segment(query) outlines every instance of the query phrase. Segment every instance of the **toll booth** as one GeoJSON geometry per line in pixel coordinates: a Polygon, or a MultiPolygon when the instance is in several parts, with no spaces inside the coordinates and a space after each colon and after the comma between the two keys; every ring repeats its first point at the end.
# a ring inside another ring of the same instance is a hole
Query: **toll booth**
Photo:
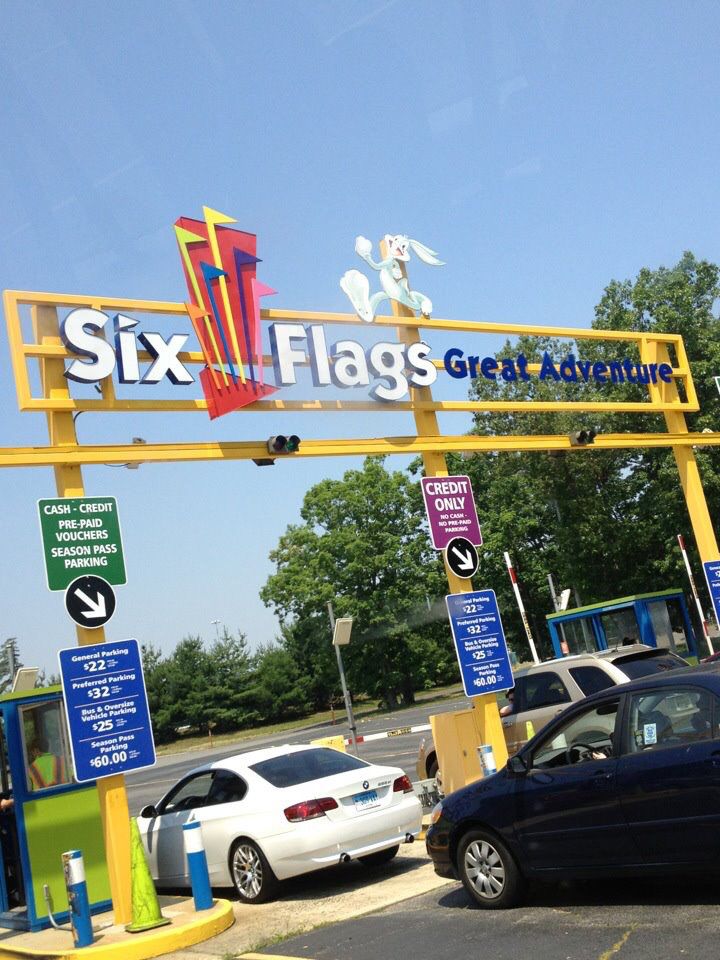
{"type": "Polygon", "coordinates": [[[630,643],[641,643],[655,647],[667,649],[696,664],[698,660],[698,644],[683,592],[677,588],[663,591],[626,597],[548,615],[547,619],[555,655],[559,657],[615,648],[630,643]]]}
{"type": "Polygon", "coordinates": [[[48,884],[53,915],[59,923],[69,921],[68,906],[61,856],[64,851],[77,848],[83,852],[91,911],[100,912],[111,907],[111,895],[106,863],[99,802],[95,783],[75,783],[64,714],[61,687],[57,687],[0,695],[0,795],[5,802],[0,816],[0,928],[38,931],[50,925],[44,887],[48,884]]]}

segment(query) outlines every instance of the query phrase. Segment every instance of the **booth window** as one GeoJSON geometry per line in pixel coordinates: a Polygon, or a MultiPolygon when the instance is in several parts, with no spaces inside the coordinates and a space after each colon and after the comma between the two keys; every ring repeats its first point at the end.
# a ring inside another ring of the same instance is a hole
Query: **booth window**
{"type": "Polygon", "coordinates": [[[669,598],[650,602],[648,607],[658,647],[669,649],[682,656],[687,656],[690,652],[682,608],[678,598],[669,598]]]}
{"type": "Polygon", "coordinates": [[[628,607],[605,612],[599,615],[606,638],[607,647],[611,649],[630,644],[641,643],[640,631],[634,608],[628,607]]]}
{"type": "Polygon", "coordinates": [[[72,782],[72,766],[64,717],[60,700],[36,704],[20,708],[24,750],[24,760],[27,777],[27,787],[29,791],[37,791],[72,782]]]}
{"type": "Polygon", "coordinates": [[[580,619],[563,622],[559,628],[561,636],[567,644],[569,654],[581,654],[589,652],[594,652],[598,649],[592,629],[591,623],[588,618],[578,618],[580,619]]]}

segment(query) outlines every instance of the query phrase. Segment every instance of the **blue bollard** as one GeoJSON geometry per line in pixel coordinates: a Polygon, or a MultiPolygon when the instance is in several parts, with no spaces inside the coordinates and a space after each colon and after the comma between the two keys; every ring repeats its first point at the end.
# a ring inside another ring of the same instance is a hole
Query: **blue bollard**
{"type": "Polygon", "coordinates": [[[70,919],[74,942],[74,947],[79,948],[89,946],[93,944],[93,936],[89,901],[86,882],[83,857],[81,850],[71,850],[62,854],[63,868],[70,912],[70,919]]]}
{"type": "Polygon", "coordinates": [[[201,824],[198,820],[183,825],[183,840],[188,863],[190,879],[196,911],[208,909],[213,906],[213,899],[211,890],[207,860],[202,837],[201,824]]]}

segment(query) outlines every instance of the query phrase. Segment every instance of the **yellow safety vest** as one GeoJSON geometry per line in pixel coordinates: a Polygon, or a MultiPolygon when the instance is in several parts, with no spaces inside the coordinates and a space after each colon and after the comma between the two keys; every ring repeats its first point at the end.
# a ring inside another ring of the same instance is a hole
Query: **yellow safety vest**
{"type": "Polygon", "coordinates": [[[35,758],[29,767],[30,778],[35,790],[55,785],[66,781],[64,764],[63,760],[54,754],[46,753],[35,758]]]}

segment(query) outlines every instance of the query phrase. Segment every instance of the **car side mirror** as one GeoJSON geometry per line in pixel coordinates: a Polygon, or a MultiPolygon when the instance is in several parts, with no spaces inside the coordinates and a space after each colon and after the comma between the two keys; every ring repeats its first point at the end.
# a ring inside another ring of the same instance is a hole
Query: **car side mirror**
{"type": "Polygon", "coordinates": [[[520,754],[516,754],[509,759],[507,764],[508,768],[512,773],[522,775],[527,774],[527,766],[524,758],[520,754]]]}
{"type": "Polygon", "coordinates": [[[146,819],[156,817],[158,814],[156,807],[151,804],[144,806],[140,812],[139,816],[146,819]]]}

